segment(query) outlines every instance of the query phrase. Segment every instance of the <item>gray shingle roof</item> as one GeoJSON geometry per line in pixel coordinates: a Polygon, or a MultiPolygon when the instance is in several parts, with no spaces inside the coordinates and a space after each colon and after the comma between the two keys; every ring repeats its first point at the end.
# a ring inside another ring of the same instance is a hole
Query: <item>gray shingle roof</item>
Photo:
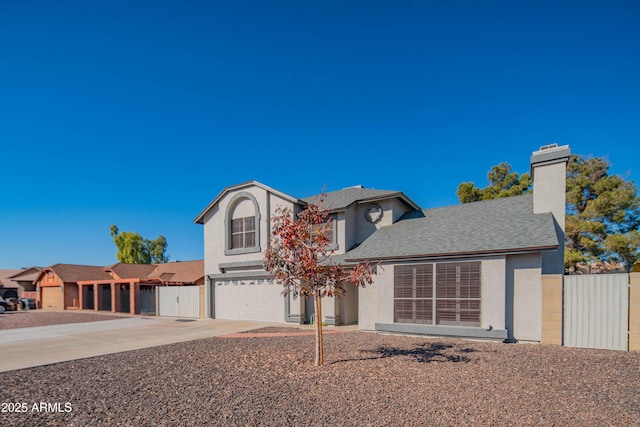
{"type": "Polygon", "coordinates": [[[343,255],[346,260],[455,255],[500,252],[530,251],[556,248],[559,244],[552,215],[548,213],[540,214],[533,214],[532,195],[519,196],[424,210],[409,213],[396,223],[379,229],[359,246],[343,255]]]}
{"type": "MultiPolygon", "coordinates": [[[[325,198],[323,203],[323,207],[330,210],[341,210],[356,202],[369,199],[384,198],[397,195],[402,198],[410,204],[412,203],[401,191],[384,190],[380,190],[354,187],[326,193],[325,198]]],[[[315,195],[301,199],[305,202],[316,204],[322,195],[315,195]]]]}

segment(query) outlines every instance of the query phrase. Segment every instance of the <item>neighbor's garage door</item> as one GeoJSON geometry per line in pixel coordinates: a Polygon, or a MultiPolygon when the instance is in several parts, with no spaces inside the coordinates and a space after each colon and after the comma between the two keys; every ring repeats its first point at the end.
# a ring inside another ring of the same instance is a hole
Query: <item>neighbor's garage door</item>
{"type": "Polygon", "coordinates": [[[63,293],[60,286],[53,287],[41,287],[41,308],[46,309],[63,309],[63,293]]]}
{"type": "Polygon", "coordinates": [[[283,288],[269,280],[236,280],[232,281],[216,281],[214,285],[215,317],[219,319],[253,320],[260,321],[283,322],[285,318],[285,307],[284,298],[281,294],[283,288]]]}
{"type": "Polygon", "coordinates": [[[174,286],[164,287],[158,287],[158,293],[159,307],[158,316],[200,318],[200,290],[199,286],[174,286]]]}

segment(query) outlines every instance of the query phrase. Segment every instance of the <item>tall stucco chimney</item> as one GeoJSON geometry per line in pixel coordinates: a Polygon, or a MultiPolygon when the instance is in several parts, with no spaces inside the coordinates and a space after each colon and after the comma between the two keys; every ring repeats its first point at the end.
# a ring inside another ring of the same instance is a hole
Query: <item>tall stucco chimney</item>
{"type": "Polygon", "coordinates": [[[567,164],[571,153],[568,145],[560,146],[553,144],[542,147],[531,155],[531,174],[533,181],[533,213],[552,213],[556,222],[556,230],[560,245],[557,251],[543,254],[543,273],[552,274],[562,274],[564,270],[564,243],[566,196],[566,178],[567,164]]]}

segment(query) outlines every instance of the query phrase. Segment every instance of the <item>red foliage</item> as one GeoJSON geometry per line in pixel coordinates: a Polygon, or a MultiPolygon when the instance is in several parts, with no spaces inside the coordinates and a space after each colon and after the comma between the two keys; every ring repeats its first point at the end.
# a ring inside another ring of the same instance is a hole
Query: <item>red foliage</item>
{"type": "Polygon", "coordinates": [[[298,213],[296,219],[290,209],[278,208],[272,220],[272,232],[264,263],[265,268],[283,287],[283,295],[293,294],[294,298],[299,295],[314,299],[317,319],[316,324],[316,353],[315,366],[323,366],[322,315],[322,297],[342,297],[345,293],[344,284],[348,282],[363,287],[372,283],[372,267],[367,263],[352,265],[343,265],[332,259],[335,249],[331,249],[328,234],[331,228],[328,211],[322,208],[324,192],[318,204],[309,204],[307,208],[298,213]]]}
{"type": "Polygon", "coordinates": [[[315,295],[341,297],[345,294],[344,284],[348,282],[363,287],[372,283],[372,267],[367,263],[346,266],[335,262],[331,258],[335,251],[330,248],[330,240],[327,235],[330,230],[330,218],[327,210],[322,207],[323,196],[318,204],[309,204],[307,208],[298,213],[297,221],[289,208],[278,208],[272,220],[272,231],[270,244],[265,254],[265,267],[284,288],[283,294],[293,293],[294,297],[301,295],[310,297],[315,295]]]}

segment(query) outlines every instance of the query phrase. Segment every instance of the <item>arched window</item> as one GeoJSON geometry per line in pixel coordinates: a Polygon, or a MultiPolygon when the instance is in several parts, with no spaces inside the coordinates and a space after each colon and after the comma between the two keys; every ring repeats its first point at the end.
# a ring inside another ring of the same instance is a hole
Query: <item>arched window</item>
{"type": "Polygon", "coordinates": [[[226,219],[226,243],[225,254],[230,255],[256,252],[260,252],[259,227],[259,221],[260,217],[258,204],[255,198],[252,194],[245,192],[241,192],[234,197],[228,205],[226,219]]]}

